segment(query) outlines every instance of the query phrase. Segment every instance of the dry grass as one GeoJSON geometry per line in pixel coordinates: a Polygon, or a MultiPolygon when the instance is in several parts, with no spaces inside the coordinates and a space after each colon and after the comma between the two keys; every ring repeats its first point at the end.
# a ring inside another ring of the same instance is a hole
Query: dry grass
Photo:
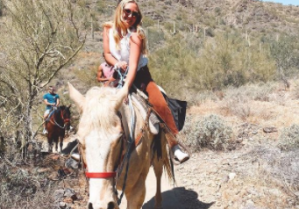
{"type": "MultiPolygon", "coordinates": [[[[195,161],[188,166],[183,167],[186,173],[195,172],[194,176],[201,176],[204,171],[206,177],[197,177],[201,179],[199,191],[195,185],[189,186],[201,195],[201,200],[217,202],[212,208],[298,208],[299,190],[298,136],[299,130],[298,112],[297,87],[298,80],[291,80],[291,89],[285,90],[280,83],[269,83],[258,85],[247,85],[237,89],[231,89],[223,90],[221,94],[225,97],[212,96],[201,102],[199,106],[193,106],[188,110],[188,114],[192,115],[192,119],[191,124],[196,125],[196,121],[200,118],[208,118],[209,115],[216,114],[225,120],[227,126],[231,127],[236,138],[235,140],[239,145],[235,151],[225,152],[206,151],[202,149],[196,155],[195,161]],[[278,132],[268,133],[264,133],[262,129],[266,127],[275,127],[278,132]],[[229,175],[235,176],[231,179],[229,175]],[[201,190],[205,190],[204,194],[201,190]]],[[[186,136],[192,136],[195,132],[186,133],[186,136]]],[[[189,175],[183,176],[179,175],[182,179],[189,175]]],[[[189,130],[188,124],[184,129],[189,130]]],[[[209,122],[213,123],[211,117],[209,122]]]]}

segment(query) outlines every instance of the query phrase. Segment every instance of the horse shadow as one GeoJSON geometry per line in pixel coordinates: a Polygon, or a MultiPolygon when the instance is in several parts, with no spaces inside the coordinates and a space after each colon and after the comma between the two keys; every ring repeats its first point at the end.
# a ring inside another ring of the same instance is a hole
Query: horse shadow
{"type": "MultiPolygon", "coordinates": [[[[198,200],[198,195],[195,191],[191,190],[186,190],[185,187],[176,187],[171,190],[163,192],[162,195],[162,200],[163,198],[162,204],[162,208],[165,209],[207,209],[211,207],[215,202],[207,203],[202,202],[198,200]]],[[[153,197],[147,202],[143,205],[142,209],[152,209],[154,208],[155,198],[153,197]]]]}

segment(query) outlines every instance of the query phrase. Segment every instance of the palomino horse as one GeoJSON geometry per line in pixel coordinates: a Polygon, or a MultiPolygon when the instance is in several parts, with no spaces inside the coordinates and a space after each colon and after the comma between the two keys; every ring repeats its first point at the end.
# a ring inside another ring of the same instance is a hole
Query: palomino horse
{"type": "Polygon", "coordinates": [[[63,142],[63,140],[65,136],[65,131],[70,129],[70,117],[71,115],[70,108],[71,105],[67,107],[65,106],[61,106],[57,107],[57,109],[50,113],[50,117],[46,123],[46,128],[48,132],[47,137],[49,145],[49,152],[52,152],[52,144],[54,141],[56,151],[58,151],[58,143],[60,139],[60,151],[62,150],[63,142]]]}
{"type": "Polygon", "coordinates": [[[81,112],[81,116],[77,133],[80,144],[80,151],[87,169],[86,176],[89,177],[89,209],[118,209],[119,200],[117,196],[117,190],[123,190],[127,200],[127,209],[140,209],[144,203],[146,189],[145,182],[150,166],[153,165],[157,181],[155,200],[155,208],[161,208],[162,198],[160,184],[163,167],[167,170],[168,177],[172,178],[170,165],[167,153],[167,146],[164,134],[153,135],[146,124],[147,124],[140,110],[136,108],[136,104],[134,104],[136,122],[134,139],[141,135],[139,143],[134,144],[132,151],[129,158],[123,157],[129,147],[127,142],[130,134],[128,130],[132,123],[130,112],[130,106],[122,102],[127,95],[127,90],[107,87],[93,87],[84,96],[69,83],[69,90],[71,99],[75,102],[81,112]],[[128,161],[130,165],[126,168],[128,161]]]}

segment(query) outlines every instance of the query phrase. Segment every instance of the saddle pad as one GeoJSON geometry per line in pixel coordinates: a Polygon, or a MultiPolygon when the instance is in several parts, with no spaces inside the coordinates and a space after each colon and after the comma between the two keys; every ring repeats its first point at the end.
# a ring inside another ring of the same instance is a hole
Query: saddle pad
{"type": "MultiPolygon", "coordinates": [[[[133,102],[137,103],[137,108],[142,112],[146,114],[142,114],[144,118],[145,119],[148,109],[147,105],[144,99],[138,94],[134,92],[131,93],[131,94],[133,101],[133,102]]],[[[155,113],[153,111],[150,113],[149,122],[150,130],[152,133],[153,134],[158,134],[159,130],[159,125],[160,121],[155,113]],[[157,130],[152,130],[153,127],[156,129],[157,130]],[[154,126],[152,127],[150,126],[154,126]]]]}

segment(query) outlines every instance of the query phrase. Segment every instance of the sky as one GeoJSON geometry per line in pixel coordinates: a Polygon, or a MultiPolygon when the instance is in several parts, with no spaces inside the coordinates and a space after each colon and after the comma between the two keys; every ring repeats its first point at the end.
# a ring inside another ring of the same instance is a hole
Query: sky
{"type": "Polygon", "coordinates": [[[295,5],[299,5],[299,0],[262,0],[266,2],[267,1],[268,2],[272,2],[281,3],[285,5],[291,5],[289,4],[295,5]]]}

